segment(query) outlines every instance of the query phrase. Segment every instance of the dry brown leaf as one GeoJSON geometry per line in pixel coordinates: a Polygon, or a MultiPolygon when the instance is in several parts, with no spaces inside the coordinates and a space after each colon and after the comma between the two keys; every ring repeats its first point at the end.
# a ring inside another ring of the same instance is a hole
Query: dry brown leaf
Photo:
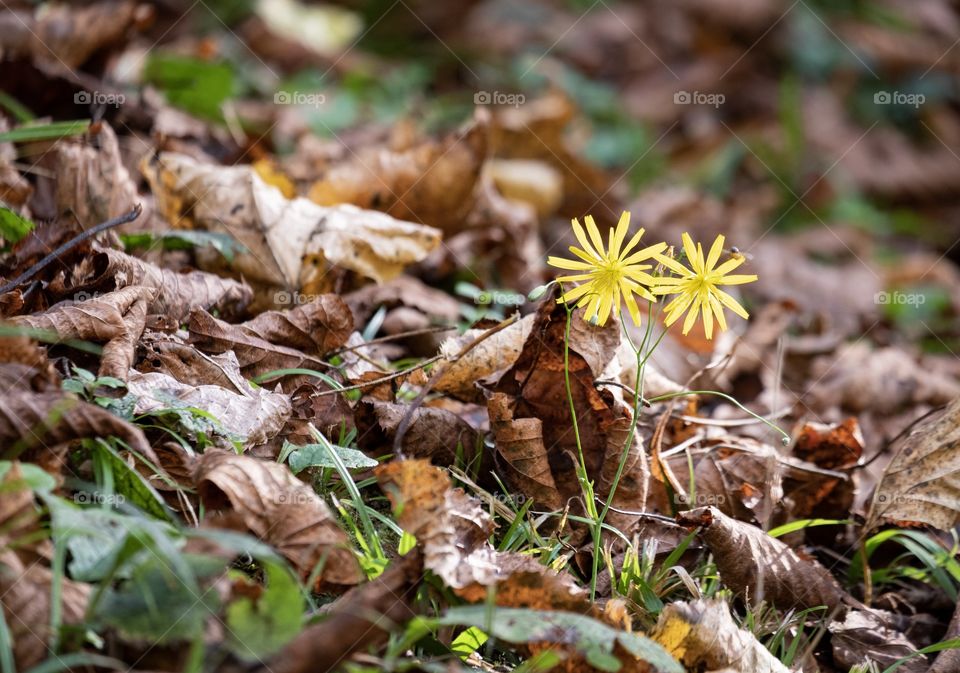
{"type": "Polygon", "coordinates": [[[309,198],[324,207],[347,203],[384,212],[398,219],[415,221],[437,227],[448,235],[464,228],[464,221],[475,200],[474,192],[487,152],[489,130],[487,117],[480,117],[465,128],[439,141],[429,139],[399,150],[377,147],[358,148],[346,161],[330,167],[311,188],[309,198]]]}
{"type": "Polygon", "coordinates": [[[553,214],[560,205],[563,197],[563,178],[560,172],[544,160],[516,159],[495,159],[487,162],[485,168],[497,189],[505,198],[531,204],[540,218],[545,218],[553,214]]]}
{"type": "MultiPolygon", "coordinates": [[[[426,458],[436,465],[449,466],[457,464],[475,466],[478,457],[482,455],[482,438],[468,423],[452,412],[441,408],[422,406],[414,411],[401,445],[405,455],[415,458],[426,458]]],[[[362,447],[374,450],[386,447],[392,450],[393,439],[400,423],[409,408],[406,404],[370,400],[362,402],[358,410],[358,418],[368,418],[367,425],[358,440],[362,447]],[[376,422],[376,429],[369,426],[376,422]]]]}
{"type": "Polygon", "coordinates": [[[897,668],[905,673],[922,673],[927,670],[928,660],[924,655],[916,656],[917,648],[901,633],[892,629],[879,611],[850,610],[843,621],[831,621],[828,628],[831,635],[831,642],[835,664],[844,668],[850,668],[858,664],[873,662],[883,670],[902,658],[913,657],[897,668]]]}
{"type": "Polygon", "coordinates": [[[700,599],[688,602],[677,601],[666,605],[660,615],[656,626],[651,636],[676,658],[692,670],[700,670],[701,665],[707,671],[727,670],[737,673],[788,673],[789,669],[785,666],[759,642],[753,634],[737,626],[726,603],[719,600],[700,599]]]}
{"type": "Polygon", "coordinates": [[[875,491],[865,529],[870,530],[884,520],[922,522],[943,530],[950,530],[960,523],[960,398],[956,398],[945,407],[922,418],[897,439],[891,447],[894,455],[875,491]]]}
{"type": "MultiPolygon", "coordinates": [[[[127,377],[127,390],[136,397],[135,413],[142,414],[168,408],[175,402],[207,412],[220,423],[231,439],[235,439],[247,447],[265,443],[282,430],[291,412],[290,400],[286,395],[270,392],[264,388],[254,388],[244,381],[244,386],[239,393],[216,385],[190,385],[182,383],[162,372],[141,373],[134,370],[127,377]]],[[[234,359],[233,369],[239,374],[239,367],[234,359]]]]}
{"type": "MultiPolygon", "coordinates": [[[[797,435],[792,453],[802,460],[827,470],[841,470],[852,467],[858,463],[864,452],[864,439],[856,417],[849,417],[842,422],[833,424],[806,423],[797,435]]],[[[791,483],[788,475],[785,480],[785,488],[793,504],[792,513],[795,518],[834,518],[846,516],[852,506],[854,497],[854,484],[852,479],[845,480],[817,475],[798,484],[791,483]]]]}
{"type": "MultiPolygon", "coordinates": [[[[0,554],[0,598],[11,637],[15,662],[18,670],[26,670],[46,659],[49,654],[48,643],[51,638],[51,601],[53,574],[48,568],[40,564],[25,565],[12,550],[8,550],[0,554]]],[[[78,624],[83,621],[90,592],[90,586],[61,577],[59,581],[60,589],[60,613],[63,625],[78,624]]]]}
{"type": "Polygon", "coordinates": [[[157,293],[156,289],[137,286],[130,286],[104,295],[76,301],[65,301],[55,305],[43,312],[25,316],[19,316],[12,319],[13,324],[54,332],[60,341],[83,340],[106,342],[100,367],[100,375],[123,379],[134,360],[135,345],[143,333],[148,306],[157,293]]]}
{"type": "Polygon", "coordinates": [[[21,391],[11,391],[0,396],[0,442],[5,447],[4,458],[15,457],[25,450],[48,449],[76,439],[116,437],[122,440],[135,452],[155,462],[156,457],[141,430],[98,406],[84,402],[59,392],[33,394],[21,391]]]}
{"type": "Polygon", "coordinates": [[[60,388],[60,378],[47,357],[46,349],[41,347],[25,335],[0,337],[0,389],[11,390],[16,386],[25,386],[37,392],[60,388]]]}
{"type": "Polygon", "coordinates": [[[244,283],[200,271],[178,273],[113,249],[104,249],[84,258],[72,272],[69,293],[86,292],[118,289],[129,286],[140,286],[157,289],[157,294],[149,306],[149,314],[162,314],[176,321],[182,321],[194,307],[216,312],[226,316],[241,314],[253,297],[252,289],[244,283]]]}
{"type": "Polygon", "coordinates": [[[209,355],[186,343],[178,336],[155,332],[147,330],[139,344],[143,352],[138,368],[142,372],[159,372],[168,374],[181,383],[192,385],[216,385],[241,394],[247,384],[239,370],[239,364],[233,351],[226,351],[220,354],[209,355]]]}
{"type": "Polygon", "coordinates": [[[298,289],[325,271],[319,265],[307,264],[305,260],[325,260],[381,282],[398,276],[405,266],[422,259],[440,243],[440,232],[430,227],[403,221],[373,210],[364,210],[346,203],[326,208],[304,198],[286,199],[277,188],[269,186],[248,166],[231,167],[200,163],[184,155],[164,153],[154,163],[145,163],[142,167],[156,197],[158,210],[173,226],[229,233],[244,245],[248,252],[236,255],[232,267],[246,278],[271,285],[298,289]]]}
{"type": "Polygon", "coordinates": [[[682,524],[700,528],[700,536],[712,552],[723,583],[735,592],[756,604],[764,601],[780,609],[802,609],[826,606],[828,611],[840,607],[846,594],[830,573],[816,561],[804,559],[782,542],[768,535],[759,528],[730,518],[711,505],[680,513],[676,519],[682,524]]]}
{"type": "Polygon", "coordinates": [[[352,310],[356,324],[364,324],[381,305],[390,308],[401,306],[415,309],[428,316],[452,323],[460,317],[460,305],[452,296],[427,285],[415,277],[402,275],[390,281],[379,285],[369,285],[344,295],[343,299],[352,310]]]}
{"type": "Polygon", "coordinates": [[[497,577],[497,553],[486,541],[496,525],[478,500],[467,495],[460,489],[451,488],[450,480],[445,471],[421,459],[394,461],[374,468],[378,481],[398,514],[398,522],[404,530],[416,536],[423,553],[424,567],[434,572],[450,587],[456,590],[475,584],[486,586],[493,584],[497,577]]]}
{"type": "Polygon", "coordinates": [[[317,580],[318,586],[347,586],[356,584],[363,578],[358,565],[348,545],[346,536],[340,529],[326,504],[309,485],[296,479],[285,465],[233,453],[213,450],[203,454],[197,462],[194,481],[201,499],[210,513],[231,509],[238,514],[249,531],[278,549],[293,565],[303,578],[308,578],[318,564],[324,564],[317,580]]]}

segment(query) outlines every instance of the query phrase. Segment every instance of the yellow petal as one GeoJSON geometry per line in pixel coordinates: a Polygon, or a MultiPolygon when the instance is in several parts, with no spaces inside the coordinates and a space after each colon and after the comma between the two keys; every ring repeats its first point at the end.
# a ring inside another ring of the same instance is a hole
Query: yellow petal
{"type": "Polygon", "coordinates": [[[586,228],[591,240],[594,244],[599,257],[605,259],[606,257],[603,250],[602,238],[597,227],[594,219],[590,214],[585,217],[586,228]]]}
{"type": "Polygon", "coordinates": [[[695,323],[699,312],[700,304],[700,298],[699,296],[693,301],[683,325],[682,334],[687,335],[695,323]]]}
{"type": "Polygon", "coordinates": [[[666,243],[661,242],[644,248],[621,261],[625,264],[633,264],[642,260],[653,258],[666,248],[666,243]]]}
{"type": "Polygon", "coordinates": [[[625,281],[621,281],[621,287],[623,292],[624,302],[635,325],[640,326],[640,311],[633,294],[632,288],[629,287],[625,281]]]}
{"type": "Polygon", "coordinates": [[[615,259],[619,258],[623,242],[629,229],[630,215],[629,211],[624,211],[619,220],[615,230],[611,237],[610,247],[608,252],[610,257],[615,259]]]}
{"type": "Polygon", "coordinates": [[[560,283],[577,282],[593,278],[593,273],[587,273],[585,274],[581,274],[560,276],[555,279],[560,283]]]}
{"type": "Polygon", "coordinates": [[[558,303],[563,302],[570,303],[594,290],[594,283],[587,283],[573,288],[565,292],[558,301],[558,303]]]}
{"type": "Polygon", "coordinates": [[[577,218],[574,218],[571,222],[576,238],[588,255],[599,260],[602,258],[598,250],[594,250],[577,218]]]}
{"type": "Polygon", "coordinates": [[[557,268],[569,270],[585,270],[594,268],[595,265],[580,261],[557,257],[549,256],[546,264],[557,268]]]}
{"type": "Polygon", "coordinates": [[[745,261],[745,257],[733,257],[726,261],[713,271],[714,274],[725,275],[739,266],[745,261]]]}
{"type": "Polygon", "coordinates": [[[687,277],[693,275],[693,272],[688,269],[671,257],[660,254],[656,254],[655,257],[657,261],[682,277],[687,277]]]}
{"type": "Polygon", "coordinates": [[[677,297],[668,304],[665,309],[667,313],[664,322],[666,326],[672,325],[689,306],[691,302],[694,298],[694,294],[685,294],[677,297]]]}
{"type": "Polygon", "coordinates": [[[706,261],[705,268],[708,272],[715,266],[718,261],[724,246],[725,238],[721,233],[716,239],[710,250],[709,254],[706,261]]]}
{"type": "Polygon", "coordinates": [[[699,302],[702,312],[705,335],[708,340],[712,340],[713,330],[713,314],[708,303],[709,295],[701,295],[699,298],[699,302]]]}
{"type": "Polygon", "coordinates": [[[621,251],[619,256],[622,258],[626,257],[630,252],[639,242],[641,238],[645,232],[645,228],[640,228],[621,251]]]}
{"type": "Polygon", "coordinates": [[[728,276],[725,276],[717,281],[716,282],[717,285],[735,285],[748,283],[757,281],[758,277],[755,275],[732,275],[728,276]]]}
{"type": "Polygon", "coordinates": [[[577,257],[594,267],[602,263],[602,261],[590,255],[589,253],[574,246],[569,246],[569,251],[577,257]]]}
{"type": "Polygon", "coordinates": [[[729,308],[735,313],[744,319],[748,319],[749,315],[745,309],[729,294],[719,289],[714,289],[715,296],[718,298],[723,305],[729,308]]]}
{"type": "Polygon", "coordinates": [[[688,233],[684,232],[682,235],[683,247],[690,265],[694,272],[698,274],[702,273],[702,268],[699,264],[699,258],[697,254],[697,249],[688,233]]]}
{"type": "Polygon", "coordinates": [[[710,307],[715,315],[721,331],[725,331],[728,329],[723,310],[723,308],[719,301],[713,293],[709,296],[710,302],[710,307]]]}

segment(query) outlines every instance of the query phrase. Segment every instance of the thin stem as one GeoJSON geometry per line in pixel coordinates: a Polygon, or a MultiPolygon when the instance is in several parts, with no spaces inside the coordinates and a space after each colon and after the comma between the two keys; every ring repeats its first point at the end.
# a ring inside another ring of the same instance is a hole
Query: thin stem
{"type": "Polygon", "coordinates": [[[765,424],[782,436],[782,441],[786,444],[790,442],[790,435],[777,425],[766,418],[749,409],[743,405],[733,397],[722,392],[709,390],[696,390],[692,391],[683,391],[665,394],[644,400],[648,403],[653,403],[663,401],[677,397],[681,397],[691,395],[712,395],[720,397],[728,401],[759,421],[765,424]]]}

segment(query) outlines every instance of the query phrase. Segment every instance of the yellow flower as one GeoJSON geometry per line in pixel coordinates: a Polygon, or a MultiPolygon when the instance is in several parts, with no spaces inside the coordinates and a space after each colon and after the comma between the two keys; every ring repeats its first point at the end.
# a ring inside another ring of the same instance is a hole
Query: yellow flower
{"type": "Polygon", "coordinates": [[[665,325],[670,326],[687,310],[682,332],[686,336],[695,322],[698,314],[702,312],[706,338],[712,340],[713,328],[713,319],[715,315],[721,331],[728,329],[722,308],[726,307],[746,320],[749,316],[743,307],[730,295],[717,286],[742,284],[757,281],[757,275],[726,275],[743,263],[744,257],[736,255],[719,266],[717,264],[724,247],[724,236],[719,234],[705,259],[701,244],[694,244],[686,232],[682,236],[684,250],[692,268],[687,268],[669,256],[658,254],[657,259],[666,267],[679,276],[659,277],[653,291],[657,295],[678,294],[665,308],[665,325]]]}
{"type": "Polygon", "coordinates": [[[659,243],[631,253],[644,233],[642,228],[623,246],[629,228],[630,212],[624,212],[615,228],[610,228],[607,249],[604,250],[602,238],[592,216],[585,216],[586,233],[576,218],[572,220],[573,230],[582,249],[571,245],[568,250],[580,260],[548,257],[548,265],[581,273],[558,277],[557,281],[561,283],[587,281],[565,292],[558,302],[572,302],[579,299],[578,307],[588,305],[587,314],[590,320],[603,326],[612,312],[619,312],[621,295],[635,324],[640,323],[640,313],[634,293],[650,301],[657,301],[649,289],[655,282],[654,278],[646,272],[653,265],[639,263],[653,257],[665,249],[666,243],[659,243]]]}

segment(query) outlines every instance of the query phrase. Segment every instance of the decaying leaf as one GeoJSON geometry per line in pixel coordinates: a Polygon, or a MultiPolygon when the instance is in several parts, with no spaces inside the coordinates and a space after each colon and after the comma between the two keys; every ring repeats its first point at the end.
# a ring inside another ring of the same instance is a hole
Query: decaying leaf
{"type": "Polygon", "coordinates": [[[884,520],[921,522],[948,531],[960,523],[960,398],[956,398],[943,409],[931,413],[917,422],[895,441],[893,447],[894,455],[875,491],[865,529],[870,530],[884,520]]]}
{"type": "Polygon", "coordinates": [[[309,197],[318,204],[329,206],[346,203],[381,211],[401,220],[410,220],[434,226],[449,234],[463,229],[465,217],[473,206],[475,186],[479,178],[487,150],[488,136],[487,117],[481,117],[461,131],[451,135],[439,142],[428,140],[397,149],[373,147],[361,148],[344,162],[330,167],[310,189],[309,197]]]}
{"type": "Polygon", "coordinates": [[[726,602],[702,599],[689,602],[679,601],[668,604],[661,613],[651,637],[692,671],[703,665],[707,671],[725,670],[734,673],[788,673],[789,669],[775,657],[748,631],[739,628],[734,621],[726,602]]]}
{"type": "MultiPolygon", "coordinates": [[[[49,568],[39,564],[25,565],[13,551],[8,550],[0,554],[0,597],[9,634],[12,638],[12,645],[15,662],[19,670],[26,670],[44,660],[49,654],[48,644],[51,639],[51,594],[53,574],[49,568]]],[[[60,615],[64,624],[78,624],[84,620],[90,589],[88,585],[60,577],[59,581],[60,587],[60,615]]]]}
{"type": "Polygon", "coordinates": [[[339,587],[357,584],[362,577],[356,560],[346,544],[347,540],[324,501],[306,484],[296,479],[285,465],[227,452],[212,450],[204,453],[197,462],[194,481],[202,501],[210,513],[233,510],[248,530],[277,548],[294,566],[303,578],[308,578],[318,565],[323,564],[317,580],[319,586],[339,587]]]}
{"type": "Polygon", "coordinates": [[[157,459],[141,430],[104,409],[58,392],[37,393],[10,391],[0,396],[0,441],[5,449],[2,457],[15,457],[26,450],[49,449],[75,439],[117,437],[134,451],[156,463],[157,459]]]}
{"type": "Polygon", "coordinates": [[[129,286],[104,295],[59,303],[44,312],[12,318],[12,323],[36,329],[53,332],[60,341],[85,340],[97,342],[106,342],[100,368],[100,375],[123,379],[133,362],[135,344],[143,333],[148,306],[156,295],[156,289],[138,286],[129,286]]]}
{"type": "Polygon", "coordinates": [[[291,413],[290,399],[285,395],[271,392],[263,388],[254,388],[247,382],[240,393],[215,385],[192,385],[181,383],[169,375],[157,372],[143,373],[132,371],[127,379],[127,390],[136,397],[135,413],[140,414],[154,412],[179,405],[199,409],[214,417],[222,427],[246,447],[264,443],[281,431],[291,413]]]}
{"type": "Polygon", "coordinates": [[[162,314],[176,321],[182,321],[194,307],[217,312],[223,315],[239,314],[251,301],[253,294],[249,286],[241,282],[200,271],[178,273],[112,249],[103,249],[90,256],[85,257],[72,273],[70,292],[74,294],[117,289],[129,286],[139,286],[157,289],[157,294],[149,305],[149,313],[162,314]]]}
{"type": "Polygon", "coordinates": [[[847,668],[872,661],[884,670],[902,658],[912,657],[897,669],[906,673],[922,673],[927,670],[928,662],[924,655],[917,656],[917,648],[901,633],[891,628],[882,617],[882,613],[860,610],[851,610],[842,621],[832,621],[829,626],[834,660],[837,665],[847,668]]]}
{"type": "Polygon", "coordinates": [[[248,252],[235,256],[232,267],[247,278],[271,285],[297,289],[323,270],[303,263],[306,258],[317,257],[379,281],[388,280],[399,275],[405,266],[422,259],[440,243],[440,232],[430,227],[399,220],[374,210],[365,210],[346,203],[325,208],[305,198],[288,199],[276,188],[266,184],[249,166],[222,166],[199,163],[188,156],[166,153],[142,168],[152,187],[160,213],[175,227],[227,232],[243,244],[248,252]]]}
{"type": "Polygon", "coordinates": [[[826,606],[828,611],[841,607],[846,594],[830,573],[816,561],[804,559],[782,542],[768,535],[759,528],[730,518],[711,505],[683,512],[678,517],[679,523],[700,528],[700,535],[713,554],[721,579],[726,586],[755,604],[764,601],[781,609],[802,609],[826,606]]]}

